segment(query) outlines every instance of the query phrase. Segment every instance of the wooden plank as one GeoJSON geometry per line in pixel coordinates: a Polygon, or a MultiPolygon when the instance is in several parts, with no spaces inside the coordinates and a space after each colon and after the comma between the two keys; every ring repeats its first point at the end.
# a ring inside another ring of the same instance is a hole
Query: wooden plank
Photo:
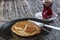
{"type": "Polygon", "coordinates": [[[17,11],[16,6],[14,1],[13,0],[11,1],[5,1],[4,6],[4,17],[7,19],[11,20],[18,19],[18,17],[17,13],[18,15],[17,11]]]}
{"type": "Polygon", "coordinates": [[[2,18],[3,14],[3,9],[4,1],[2,0],[0,3],[0,15],[2,18]]]}

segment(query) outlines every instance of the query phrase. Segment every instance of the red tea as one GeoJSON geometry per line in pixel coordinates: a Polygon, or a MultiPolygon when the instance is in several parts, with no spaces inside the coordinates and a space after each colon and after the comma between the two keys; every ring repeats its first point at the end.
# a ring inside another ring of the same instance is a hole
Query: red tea
{"type": "Polygon", "coordinates": [[[53,16],[52,7],[52,2],[44,2],[43,5],[44,9],[43,7],[43,12],[42,13],[43,19],[48,19],[52,17],[53,16]]]}

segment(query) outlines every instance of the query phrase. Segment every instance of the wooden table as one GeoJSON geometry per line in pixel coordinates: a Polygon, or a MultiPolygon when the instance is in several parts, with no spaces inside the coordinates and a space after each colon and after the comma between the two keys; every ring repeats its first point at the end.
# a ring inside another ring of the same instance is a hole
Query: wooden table
{"type": "MultiPolygon", "coordinates": [[[[0,17],[1,15],[0,20],[0,27],[5,23],[7,23],[3,21],[7,19],[9,20],[13,20],[23,18],[34,18],[34,15],[38,12],[42,11],[43,6],[41,0],[0,0],[0,17]],[[4,17],[2,20],[1,17],[4,17]]],[[[58,15],[57,19],[50,23],[48,24],[58,27],[60,27],[60,16],[59,18],[60,14],[60,0],[53,0],[54,4],[53,2],[53,7],[52,8],[54,12],[58,14],[58,15]]],[[[51,33],[42,39],[45,40],[60,40],[60,31],[52,29],[51,33]]],[[[0,39],[0,40],[4,40],[1,36],[0,39]]]]}

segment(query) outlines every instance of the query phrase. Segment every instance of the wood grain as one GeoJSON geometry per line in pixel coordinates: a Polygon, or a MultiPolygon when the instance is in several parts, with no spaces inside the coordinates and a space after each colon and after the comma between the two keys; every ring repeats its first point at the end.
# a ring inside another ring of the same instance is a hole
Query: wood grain
{"type": "MultiPolygon", "coordinates": [[[[43,7],[41,0],[0,0],[0,17],[5,18],[3,19],[2,20],[2,21],[0,19],[0,27],[6,22],[2,22],[3,21],[7,19],[9,20],[13,20],[23,18],[34,18],[34,15],[38,12],[42,11],[43,7]]],[[[60,14],[59,16],[60,12],[60,0],[53,0],[53,7],[52,8],[54,12],[58,14],[58,18],[55,20],[53,20],[55,21],[48,24],[58,27],[60,27],[60,14]]],[[[52,29],[51,33],[47,36],[42,39],[43,40],[60,40],[60,31],[52,29]]],[[[24,40],[23,38],[22,40],[24,40]]],[[[1,38],[1,37],[0,36],[0,38],[1,38]]]]}

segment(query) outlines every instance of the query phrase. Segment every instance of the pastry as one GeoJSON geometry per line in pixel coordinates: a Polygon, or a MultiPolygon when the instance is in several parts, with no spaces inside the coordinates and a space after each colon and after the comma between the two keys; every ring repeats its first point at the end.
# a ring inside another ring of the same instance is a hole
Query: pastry
{"type": "Polygon", "coordinates": [[[13,32],[18,35],[21,36],[22,36],[26,37],[35,35],[40,33],[41,32],[41,28],[32,22],[26,21],[22,21],[20,22],[16,22],[11,28],[12,32],[13,32]]]}

